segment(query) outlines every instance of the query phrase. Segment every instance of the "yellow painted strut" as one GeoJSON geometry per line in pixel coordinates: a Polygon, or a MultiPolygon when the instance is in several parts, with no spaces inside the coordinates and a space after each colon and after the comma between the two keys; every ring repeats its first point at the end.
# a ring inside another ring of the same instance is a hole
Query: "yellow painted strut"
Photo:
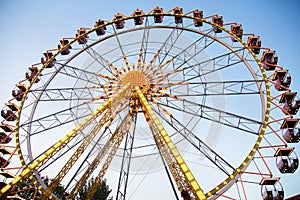
{"type": "Polygon", "coordinates": [[[193,192],[189,194],[200,200],[206,200],[206,196],[188,167],[183,158],[180,154],[178,150],[156,115],[153,110],[151,106],[138,86],[135,88],[141,103],[144,111],[146,115],[146,119],[148,116],[150,121],[149,123],[151,130],[155,132],[154,135],[159,148],[162,150],[162,155],[165,159],[169,157],[168,152],[172,155],[173,159],[176,163],[168,163],[171,172],[179,189],[180,190],[182,189],[182,185],[187,185],[191,191],[185,191],[188,192],[193,192]],[[174,168],[176,171],[176,167],[171,166],[177,165],[180,171],[173,174],[174,168]],[[177,180],[181,179],[185,180],[185,183],[182,183],[177,180]],[[177,174],[181,174],[185,177],[174,177],[179,175],[177,174]],[[167,152],[160,148],[167,148],[167,152]],[[159,141],[161,137],[163,141],[159,141]]]}
{"type": "Polygon", "coordinates": [[[118,100],[122,97],[130,95],[129,94],[129,90],[130,84],[125,85],[120,91],[111,98],[107,100],[98,108],[81,123],[55,144],[51,147],[42,155],[38,158],[30,165],[26,168],[17,176],[9,183],[4,187],[1,189],[0,193],[0,197],[2,197],[5,192],[6,192],[21,180],[28,176],[29,175],[40,167],[50,159],[63,148],[73,139],[85,128],[95,119],[102,113],[112,106],[112,104],[118,104],[118,100]]]}
{"type": "MultiPolygon", "coordinates": [[[[109,151],[113,151],[110,149],[118,149],[124,137],[129,130],[130,126],[129,126],[133,116],[127,115],[119,126],[110,138],[105,144],[99,152],[93,161],[86,170],[85,172],[69,194],[67,198],[68,199],[74,199],[75,194],[76,195],[78,191],[86,181],[90,175],[94,172],[96,168],[100,163],[106,154],[109,157],[113,157],[115,154],[115,152],[112,153],[109,151]]],[[[91,187],[89,193],[92,196],[96,190],[92,191],[93,187],[91,187]]],[[[96,183],[99,184],[102,179],[102,177],[100,177],[98,182],[96,183]]],[[[97,186],[93,188],[97,189],[97,186]]],[[[94,183],[95,184],[96,182],[96,178],[94,183]]],[[[103,174],[106,172],[102,173],[103,174]]]]}

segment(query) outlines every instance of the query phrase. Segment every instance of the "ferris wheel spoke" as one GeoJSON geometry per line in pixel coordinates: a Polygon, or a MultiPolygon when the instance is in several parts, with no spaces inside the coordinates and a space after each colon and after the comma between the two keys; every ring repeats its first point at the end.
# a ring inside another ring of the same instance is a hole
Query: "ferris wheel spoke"
{"type": "MultiPolygon", "coordinates": [[[[204,46],[199,48],[199,44],[196,43],[201,42],[203,41],[201,40],[205,37],[203,36],[190,45],[185,49],[176,55],[175,55],[169,60],[165,63],[162,65],[164,66],[166,65],[175,58],[182,54],[185,56],[183,60],[182,62],[179,58],[176,63],[176,60],[173,65],[173,69],[175,66],[175,70],[168,72],[164,78],[167,79],[169,75],[172,75],[178,72],[183,71],[188,77],[190,72],[194,74],[199,69],[195,69],[200,67],[202,71],[201,76],[205,76],[206,75],[214,72],[218,72],[219,70],[227,68],[231,66],[234,66],[244,61],[239,59],[237,61],[235,57],[237,53],[241,51],[245,51],[245,48],[238,48],[234,51],[208,59],[209,60],[203,60],[199,63],[188,66],[182,67],[182,66],[186,65],[187,62],[192,59],[213,43],[215,41],[213,40],[207,43],[206,41],[204,46]],[[188,58],[186,56],[189,55],[186,51],[191,48],[195,51],[192,55],[194,55],[188,58]],[[213,67],[206,67],[211,63],[213,63],[213,67]],[[179,65],[175,64],[179,61],[180,61],[179,65]]],[[[185,80],[186,81],[190,81],[194,79],[200,77],[198,76],[194,76],[190,78],[185,80]]],[[[157,77],[160,78],[162,77],[157,77]]]]}
{"type": "Polygon", "coordinates": [[[130,168],[132,157],[132,153],[134,145],[134,141],[137,127],[137,124],[138,114],[134,114],[133,118],[132,116],[133,125],[133,129],[131,134],[129,131],[127,135],[126,136],[123,151],[122,162],[121,162],[119,178],[118,183],[116,199],[125,199],[127,191],[128,181],[130,173],[130,168]]]}
{"type": "MultiPolygon", "coordinates": [[[[183,32],[183,30],[181,29],[174,28],[173,30],[168,37],[164,42],[162,45],[159,50],[164,56],[162,58],[160,55],[158,56],[159,64],[158,66],[162,68],[168,63],[172,60],[169,60],[164,63],[164,60],[169,56],[172,49],[175,45],[178,40],[183,32]],[[170,42],[170,44],[167,43],[170,42]]],[[[173,57],[172,55],[170,59],[174,60],[173,59],[174,55],[173,57]]]]}
{"type": "Polygon", "coordinates": [[[173,106],[170,100],[166,103],[160,102],[160,105],[164,106],[167,108],[173,109],[179,111],[181,111],[189,115],[194,115],[201,118],[214,122],[220,123],[220,124],[240,130],[244,131],[251,134],[258,135],[258,133],[262,124],[262,123],[256,120],[248,118],[228,112],[217,109],[204,105],[190,101],[185,99],[183,102],[183,108],[177,106],[173,104],[173,106]],[[190,109],[191,106],[195,106],[199,108],[197,111],[190,109]]]}
{"type": "MultiPolygon", "coordinates": [[[[127,58],[126,53],[123,48],[123,46],[121,42],[118,34],[116,30],[115,26],[112,25],[114,33],[117,43],[122,55],[122,57],[124,61],[127,68],[127,71],[130,71],[130,66],[127,58]]],[[[126,70],[124,67],[123,69],[126,74],[126,70]]]]}
{"type": "MultiPolygon", "coordinates": [[[[214,40],[211,41],[207,43],[206,39],[203,47],[200,47],[200,43],[205,39],[205,36],[203,35],[194,42],[187,47],[176,54],[171,56],[167,61],[163,62],[165,59],[169,54],[172,48],[175,44],[180,35],[179,35],[165,54],[164,58],[160,58],[160,53],[161,49],[159,49],[155,55],[155,58],[152,59],[149,63],[148,67],[150,71],[154,73],[154,74],[158,71],[164,71],[164,67],[165,68],[172,62],[173,71],[170,71],[166,74],[165,74],[164,78],[168,78],[168,76],[178,72],[187,68],[181,66],[184,66],[191,60],[196,56],[202,52],[209,46],[214,43],[214,40]],[[152,66],[152,68],[149,68],[152,64],[152,63],[157,56],[160,61],[160,62],[158,66],[152,66]],[[195,51],[192,55],[186,52],[190,50],[195,51]],[[181,58],[181,55],[183,55],[183,58],[181,58]]],[[[162,77],[159,76],[155,78],[161,79],[162,77]]],[[[182,29],[181,32],[183,31],[182,29]]]]}
{"type": "Polygon", "coordinates": [[[259,83],[263,83],[263,80],[237,80],[239,81],[232,80],[234,81],[228,81],[204,82],[206,81],[200,82],[186,82],[188,81],[182,82],[168,82],[164,84],[161,84],[161,85],[170,89],[174,95],[180,97],[205,96],[212,96],[217,95],[221,96],[234,95],[260,94],[261,92],[259,88],[257,88],[257,84],[259,83]],[[187,92],[183,92],[186,91],[182,89],[187,89],[187,92]]]}
{"type": "Polygon", "coordinates": [[[88,146],[92,141],[92,140],[99,132],[102,127],[106,124],[105,129],[107,129],[115,118],[117,114],[121,111],[122,107],[122,104],[119,104],[116,108],[112,109],[113,107],[108,109],[104,114],[99,121],[89,133],[85,137],[85,138],[81,144],[80,144],[75,152],[60,171],[56,176],[54,179],[54,181],[50,183],[49,187],[47,189],[47,194],[44,195],[50,195],[52,191],[56,188],[58,184],[65,176],[69,171],[74,164],[83,153],[88,146]]]}
{"type": "Polygon", "coordinates": [[[85,104],[81,104],[73,107],[58,111],[49,115],[34,119],[29,122],[24,123],[20,126],[28,135],[32,136],[57,127],[60,126],[65,125],[76,120],[79,120],[84,118],[91,114],[90,113],[86,113],[74,118],[75,114],[73,111],[73,109],[77,108],[85,104]]]}
{"type": "MultiPolygon", "coordinates": [[[[100,54],[95,50],[94,49],[93,47],[90,47],[86,49],[87,54],[93,58],[94,60],[93,64],[95,62],[96,62],[101,66],[114,77],[118,77],[119,70],[100,54]]],[[[106,72],[102,72],[100,73],[104,73],[106,72]]]]}
{"type": "MultiPolygon", "coordinates": [[[[69,145],[67,145],[63,152],[61,152],[58,156],[54,157],[52,157],[52,160],[43,165],[39,170],[39,172],[42,172],[55,164],[55,162],[57,162],[61,159],[68,153],[73,149],[80,144],[81,144],[84,139],[85,138],[80,138],[76,140],[73,144],[69,145]]],[[[30,164],[32,163],[36,160],[33,160],[28,163],[30,164]]]]}
{"type": "Polygon", "coordinates": [[[163,42],[154,55],[151,59],[147,66],[145,70],[149,72],[154,71],[152,70],[156,71],[160,70],[172,60],[174,60],[173,59],[172,55],[171,58],[163,64],[164,60],[168,57],[171,50],[174,46],[176,42],[180,36],[183,31],[180,29],[176,29],[175,27],[169,34],[164,42],[163,42]],[[154,64],[157,59],[158,61],[158,65],[156,65],[154,64]],[[164,54],[163,55],[161,58],[160,54],[164,54]],[[170,43],[170,44],[167,43],[171,42],[170,43]]]}
{"type": "MultiPolygon", "coordinates": [[[[181,51],[174,55],[172,55],[173,59],[176,58],[182,62],[176,69],[178,69],[180,68],[196,56],[200,54],[202,52],[208,47],[216,41],[212,40],[208,41],[206,36],[210,34],[213,31],[210,31],[206,33],[202,33],[201,37],[200,37],[183,49],[180,49],[181,51]],[[181,56],[182,54],[183,58],[181,59],[179,59],[181,56]],[[192,54],[191,54],[187,52],[192,51],[192,54]],[[188,57],[189,56],[191,57],[188,57]]],[[[185,29],[181,29],[182,32],[185,29]]],[[[168,52],[170,52],[171,49],[170,48],[168,52]]],[[[174,44],[173,46],[175,45],[175,41],[173,44],[174,44]]],[[[163,62],[159,63],[162,64],[162,63],[163,62]]]]}
{"type": "MultiPolygon", "coordinates": [[[[193,69],[196,68],[200,67],[201,71],[201,76],[206,76],[212,73],[215,73],[221,70],[227,69],[227,68],[236,66],[237,65],[243,62],[245,62],[241,59],[237,59],[239,60],[233,59],[231,59],[237,55],[235,55],[238,51],[242,50],[243,52],[245,49],[243,48],[239,50],[238,50],[235,52],[231,52],[221,55],[205,60],[202,61],[196,64],[191,65],[185,68],[186,71],[190,70],[191,73],[193,69]]],[[[188,79],[185,81],[190,81],[198,77],[192,77],[188,79]]]]}
{"type": "Polygon", "coordinates": [[[184,191],[188,193],[192,197],[202,200],[206,199],[205,195],[182,157],[174,144],[162,125],[148,102],[139,87],[136,87],[136,92],[138,93],[144,114],[158,146],[160,148],[165,151],[161,151],[163,156],[166,161],[180,192],[184,191]]]}
{"type": "Polygon", "coordinates": [[[138,61],[137,67],[140,68],[141,68],[141,64],[145,63],[146,61],[148,46],[150,32],[149,25],[149,21],[147,16],[145,23],[145,28],[143,30],[143,34],[141,44],[139,56],[138,61]]]}
{"type": "MultiPolygon", "coordinates": [[[[163,157],[163,155],[160,148],[158,148],[159,154],[161,159],[164,166],[164,168],[166,172],[170,183],[175,196],[176,200],[180,200],[179,199],[178,195],[176,191],[176,187],[173,182],[172,180],[172,176],[169,171],[171,170],[167,168],[169,167],[168,166],[166,162],[163,157]]],[[[158,146],[157,142],[156,145],[158,146]]]]}
{"type": "MultiPolygon", "coordinates": [[[[111,141],[111,145],[110,142],[106,143],[107,146],[103,147],[104,151],[109,150],[106,152],[101,153],[103,154],[107,154],[108,155],[99,173],[91,187],[87,195],[86,199],[91,199],[96,191],[104,176],[110,164],[126,134],[128,133],[132,124],[132,120],[134,116],[130,115],[129,113],[118,127],[110,139],[111,141]],[[109,145],[110,149],[108,150],[109,145]]],[[[88,171],[93,169],[94,167],[100,163],[100,158],[98,161],[98,156],[97,156],[93,163],[90,166],[86,171],[87,174],[91,175],[92,174],[88,171]]]]}
{"type": "MultiPolygon", "coordinates": [[[[205,51],[206,47],[207,48],[215,42],[214,40],[207,40],[207,38],[206,36],[210,34],[211,31],[207,33],[205,33],[199,38],[192,43],[187,46],[186,48],[182,49],[181,50],[181,51],[174,55],[172,55],[173,60],[174,58],[174,63],[178,63],[180,65],[176,66],[175,70],[177,70],[181,68],[187,63],[193,59],[201,53],[205,51]],[[188,52],[191,51],[191,53],[188,52]],[[183,56],[183,58],[180,57],[183,56]],[[176,58],[178,59],[175,59],[176,58]]],[[[184,68],[187,69],[189,68],[184,68]]]]}
{"type": "MultiPolygon", "coordinates": [[[[105,128],[101,133],[100,138],[99,136],[95,144],[93,145],[88,153],[77,169],[75,173],[73,174],[72,179],[71,177],[65,187],[65,190],[69,190],[68,189],[74,181],[78,183],[78,182],[76,179],[82,171],[83,171],[90,165],[90,161],[88,161],[89,158],[93,158],[92,157],[95,153],[95,148],[97,153],[98,150],[102,151],[101,150],[103,147],[103,145],[100,145],[99,142],[106,136],[112,134],[111,130],[109,128],[105,128]]],[[[83,137],[82,141],[84,139],[83,137]]]]}
{"type": "Polygon", "coordinates": [[[99,132],[102,127],[107,123],[108,123],[105,128],[107,129],[108,125],[109,127],[109,122],[112,122],[116,116],[118,112],[120,112],[122,105],[120,104],[116,109],[115,107],[116,113],[112,114],[112,112],[115,112],[111,108],[106,111],[99,121],[87,135],[83,141],[78,147],[76,151],[73,154],[54,179],[50,184],[46,190],[45,194],[44,192],[45,197],[50,195],[66,175],[67,175],[71,168],[79,158],[84,152],[88,146],[89,146],[93,139],[99,132]]]}
{"type": "MultiPolygon", "coordinates": [[[[101,78],[99,81],[99,78],[96,73],[81,69],[71,65],[65,64],[61,64],[61,63],[59,64],[63,67],[62,68],[59,72],[61,74],[65,76],[73,78],[77,80],[84,81],[86,84],[101,85],[101,78]]],[[[104,80],[102,79],[102,81],[106,81],[104,80]]]]}
{"type": "Polygon", "coordinates": [[[103,90],[95,90],[94,88],[90,87],[74,87],[70,88],[56,88],[38,89],[34,89],[29,91],[29,94],[33,96],[33,98],[38,99],[40,100],[38,101],[66,101],[73,100],[86,101],[91,99],[90,94],[93,93],[97,92],[98,95],[103,95],[107,94],[107,92],[103,90]]]}
{"type": "Polygon", "coordinates": [[[159,117],[162,119],[171,127],[176,131],[176,134],[179,134],[187,141],[196,149],[198,150],[200,154],[205,156],[209,161],[217,167],[224,173],[229,176],[235,168],[225,159],[216,152],[211,148],[204,142],[194,133],[196,131],[192,131],[189,129],[178,120],[172,115],[170,116],[171,120],[165,119],[167,118],[160,113],[155,110],[154,110],[159,117]],[[230,169],[232,171],[227,171],[230,169]]]}
{"type": "Polygon", "coordinates": [[[103,104],[84,120],[81,124],[76,127],[60,140],[50,148],[42,155],[37,159],[25,170],[19,175],[15,177],[13,181],[5,186],[5,187],[1,189],[1,193],[3,194],[13,186],[26,177],[27,177],[29,173],[38,169],[48,161],[56,154],[62,149],[72,140],[79,134],[79,132],[87,126],[103,112],[108,109],[110,105],[114,102],[121,102],[119,101],[125,98],[128,98],[128,90],[129,84],[125,86],[114,96],[114,97],[108,100],[103,104]]]}

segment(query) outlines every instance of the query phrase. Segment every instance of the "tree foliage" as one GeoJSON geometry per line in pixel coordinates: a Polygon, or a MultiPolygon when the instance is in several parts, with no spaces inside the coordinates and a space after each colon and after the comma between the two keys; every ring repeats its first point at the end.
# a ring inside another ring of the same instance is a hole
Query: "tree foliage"
{"type": "MultiPolygon", "coordinates": [[[[108,185],[106,183],[106,179],[102,180],[93,197],[93,200],[112,200],[112,197],[109,198],[109,194],[111,193],[111,190],[110,190],[108,185]]],[[[95,180],[96,179],[92,178],[80,189],[76,198],[76,200],[85,200],[86,196],[95,180]]]]}
{"type": "MultiPolygon", "coordinates": [[[[37,190],[37,188],[29,178],[21,181],[20,181],[18,185],[14,186],[12,190],[8,192],[6,196],[17,196],[21,197],[25,199],[38,199],[41,197],[42,193],[41,191],[37,190]]],[[[111,191],[106,183],[106,180],[103,180],[100,184],[96,191],[94,195],[93,200],[112,200],[112,197],[109,198],[111,191]]],[[[75,199],[78,200],[85,200],[85,198],[87,194],[95,180],[92,177],[82,188],[78,193],[75,199]]],[[[56,197],[62,200],[65,200],[68,195],[63,185],[59,184],[56,188],[53,193],[56,197]]],[[[42,177],[42,179],[46,186],[48,186],[52,180],[47,177],[42,177]]]]}

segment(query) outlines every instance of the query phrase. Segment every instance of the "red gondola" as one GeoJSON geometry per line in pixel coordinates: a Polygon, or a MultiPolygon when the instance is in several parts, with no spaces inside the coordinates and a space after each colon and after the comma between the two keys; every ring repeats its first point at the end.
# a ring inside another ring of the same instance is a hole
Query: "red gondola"
{"type": "MultiPolygon", "coordinates": [[[[240,24],[235,24],[231,26],[231,32],[237,36],[238,38],[242,39],[243,31],[242,25],[240,24]]],[[[231,38],[233,42],[237,42],[237,40],[233,37],[231,37],[231,38]]]]}
{"type": "Polygon", "coordinates": [[[21,84],[17,84],[15,89],[12,90],[12,95],[17,101],[21,101],[25,93],[27,88],[26,87],[25,85],[21,84]]]}
{"type": "Polygon", "coordinates": [[[135,15],[134,20],[135,25],[142,25],[143,23],[144,18],[141,16],[139,16],[145,13],[141,10],[140,9],[136,9],[133,14],[134,17],[135,15]]]}
{"type": "Polygon", "coordinates": [[[281,173],[293,173],[297,170],[299,163],[298,157],[297,156],[294,151],[294,148],[278,148],[274,156],[276,157],[277,168],[278,168],[281,173]]]}
{"type": "Polygon", "coordinates": [[[203,11],[195,10],[193,12],[193,17],[198,18],[200,19],[194,19],[194,25],[195,27],[199,27],[203,26],[203,22],[200,20],[198,20],[203,18],[203,11]]]}
{"type": "Polygon", "coordinates": [[[13,139],[9,137],[9,135],[8,137],[6,133],[2,132],[0,132],[0,144],[6,144],[8,143],[13,139]]]}
{"type": "Polygon", "coordinates": [[[300,107],[300,100],[294,100],[297,94],[296,92],[285,92],[287,93],[283,93],[280,100],[278,102],[283,104],[283,109],[282,107],[283,112],[287,115],[293,115],[297,114],[298,111],[300,107]]]}
{"type": "Polygon", "coordinates": [[[60,49],[61,48],[65,48],[63,47],[67,46],[61,53],[61,55],[66,55],[70,54],[71,51],[69,50],[72,49],[71,45],[69,45],[69,40],[65,39],[61,40],[60,39],[61,47],[59,44],[58,48],[60,49]]]}
{"type": "Polygon", "coordinates": [[[155,7],[157,8],[154,8],[153,12],[154,16],[154,22],[157,23],[162,23],[163,19],[163,16],[158,14],[162,14],[163,13],[163,9],[159,7],[155,7]]]}
{"type": "MultiPolygon", "coordinates": [[[[176,9],[175,7],[173,11],[174,13],[174,14],[178,15],[182,15],[183,13],[183,9],[178,7],[176,7],[176,9]]],[[[182,23],[183,19],[182,21],[182,16],[175,16],[175,22],[176,24],[181,23],[182,23]]]]}
{"type": "Polygon", "coordinates": [[[120,13],[117,13],[114,17],[114,19],[112,20],[116,21],[115,24],[116,29],[123,29],[125,24],[125,20],[123,19],[124,17],[124,15],[120,13]]]}
{"type": "Polygon", "coordinates": [[[283,135],[284,140],[289,143],[298,143],[300,140],[300,128],[290,128],[286,130],[283,135]]]}
{"type": "Polygon", "coordinates": [[[279,70],[275,71],[275,72],[272,80],[277,82],[275,84],[275,89],[279,91],[283,91],[288,90],[289,86],[290,88],[291,80],[291,76],[288,75],[288,70],[279,70]]]}
{"type": "MultiPolygon", "coordinates": [[[[220,25],[218,26],[223,26],[223,17],[221,16],[217,16],[219,15],[215,16],[212,18],[213,23],[220,25]]],[[[215,26],[213,26],[213,31],[216,33],[220,33],[223,31],[221,29],[215,26]]]]}
{"type": "Polygon", "coordinates": [[[86,30],[83,28],[81,28],[78,30],[77,31],[76,37],[79,37],[78,42],[80,44],[86,44],[88,40],[88,35],[86,34],[86,30]]]}
{"type": "Polygon", "coordinates": [[[283,200],[284,198],[284,192],[282,186],[279,182],[279,178],[262,178],[261,182],[260,183],[261,187],[261,191],[262,199],[265,200],[272,200],[276,199],[279,200],[283,200]]]}
{"type": "MultiPolygon", "coordinates": [[[[25,75],[26,79],[30,81],[31,82],[32,82],[38,72],[39,71],[37,67],[29,67],[29,69],[26,73],[25,75]]],[[[37,83],[41,80],[37,77],[34,82],[35,83],[37,83]]]]}
{"type": "Polygon", "coordinates": [[[264,69],[267,70],[275,70],[276,66],[278,62],[278,58],[275,54],[275,51],[264,51],[262,57],[261,56],[261,61],[263,64],[264,69]]]}
{"type": "Polygon", "coordinates": [[[248,37],[247,45],[248,43],[248,45],[255,54],[259,54],[260,53],[261,43],[260,38],[261,37],[252,35],[248,37]]]}
{"type": "Polygon", "coordinates": [[[105,21],[100,19],[97,21],[96,22],[94,26],[95,27],[99,27],[97,30],[96,29],[96,33],[98,36],[103,35],[104,35],[107,29],[106,26],[102,26],[105,24],[105,21]],[[100,29],[100,25],[101,27],[100,29]]]}

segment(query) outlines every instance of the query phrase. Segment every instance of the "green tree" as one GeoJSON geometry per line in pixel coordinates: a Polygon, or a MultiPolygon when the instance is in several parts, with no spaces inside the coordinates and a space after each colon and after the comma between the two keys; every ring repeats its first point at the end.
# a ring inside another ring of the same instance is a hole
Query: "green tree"
{"type": "MultiPolygon", "coordinates": [[[[106,183],[106,179],[102,180],[93,197],[93,200],[112,200],[112,197],[109,197],[111,191],[106,183]]],[[[76,195],[76,200],[85,200],[87,194],[95,180],[93,177],[79,190],[77,197],[76,195]]]]}
{"type": "MultiPolygon", "coordinates": [[[[35,186],[32,181],[28,178],[29,179],[24,179],[19,182],[17,186],[16,184],[11,190],[6,193],[6,196],[17,196],[21,197],[25,199],[31,199],[35,198],[38,194],[38,192],[35,186]]],[[[5,197],[2,199],[6,199],[5,197]]]]}
{"type": "MultiPolygon", "coordinates": [[[[37,188],[29,178],[22,180],[8,192],[6,196],[18,196],[25,199],[38,199],[41,197],[42,193],[42,192],[37,190],[37,188]]],[[[63,185],[59,184],[53,192],[56,197],[60,199],[64,200],[68,194],[66,193],[63,185]]],[[[42,179],[46,186],[48,186],[49,185],[51,180],[47,177],[42,177],[42,179]]]]}
{"type": "MultiPolygon", "coordinates": [[[[21,197],[25,199],[38,199],[41,197],[42,193],[41,191],[38,191],[36,187],[30,179],[23,179],[25,180],[20,181],[18,185],[14,186],[12,190],[8,192],[6,196],[17,196],[21,197]]],[[[112,197],[109,197],[111,191],[106,183],[106,180],[103,180],[100,184],[95,193],[93,199],[96,200],[112,200],[112,197]]],[[[85,200],[85,198],[89,190],[94,182],[94,178],[91,178],[82,188],[78,193],[75,199],[78,200],[85,200]]],[[[59,184],[56,188],[53,193],[58,199],[65,200],[68,195],[63,185],[59,184]]],[[[46,186],[48,186],[52,180],[47,177],[42,177],[42,179],[46,186]]],[[[0,200],[5,199],[7,199],[5,197],[0,200]]]]}

